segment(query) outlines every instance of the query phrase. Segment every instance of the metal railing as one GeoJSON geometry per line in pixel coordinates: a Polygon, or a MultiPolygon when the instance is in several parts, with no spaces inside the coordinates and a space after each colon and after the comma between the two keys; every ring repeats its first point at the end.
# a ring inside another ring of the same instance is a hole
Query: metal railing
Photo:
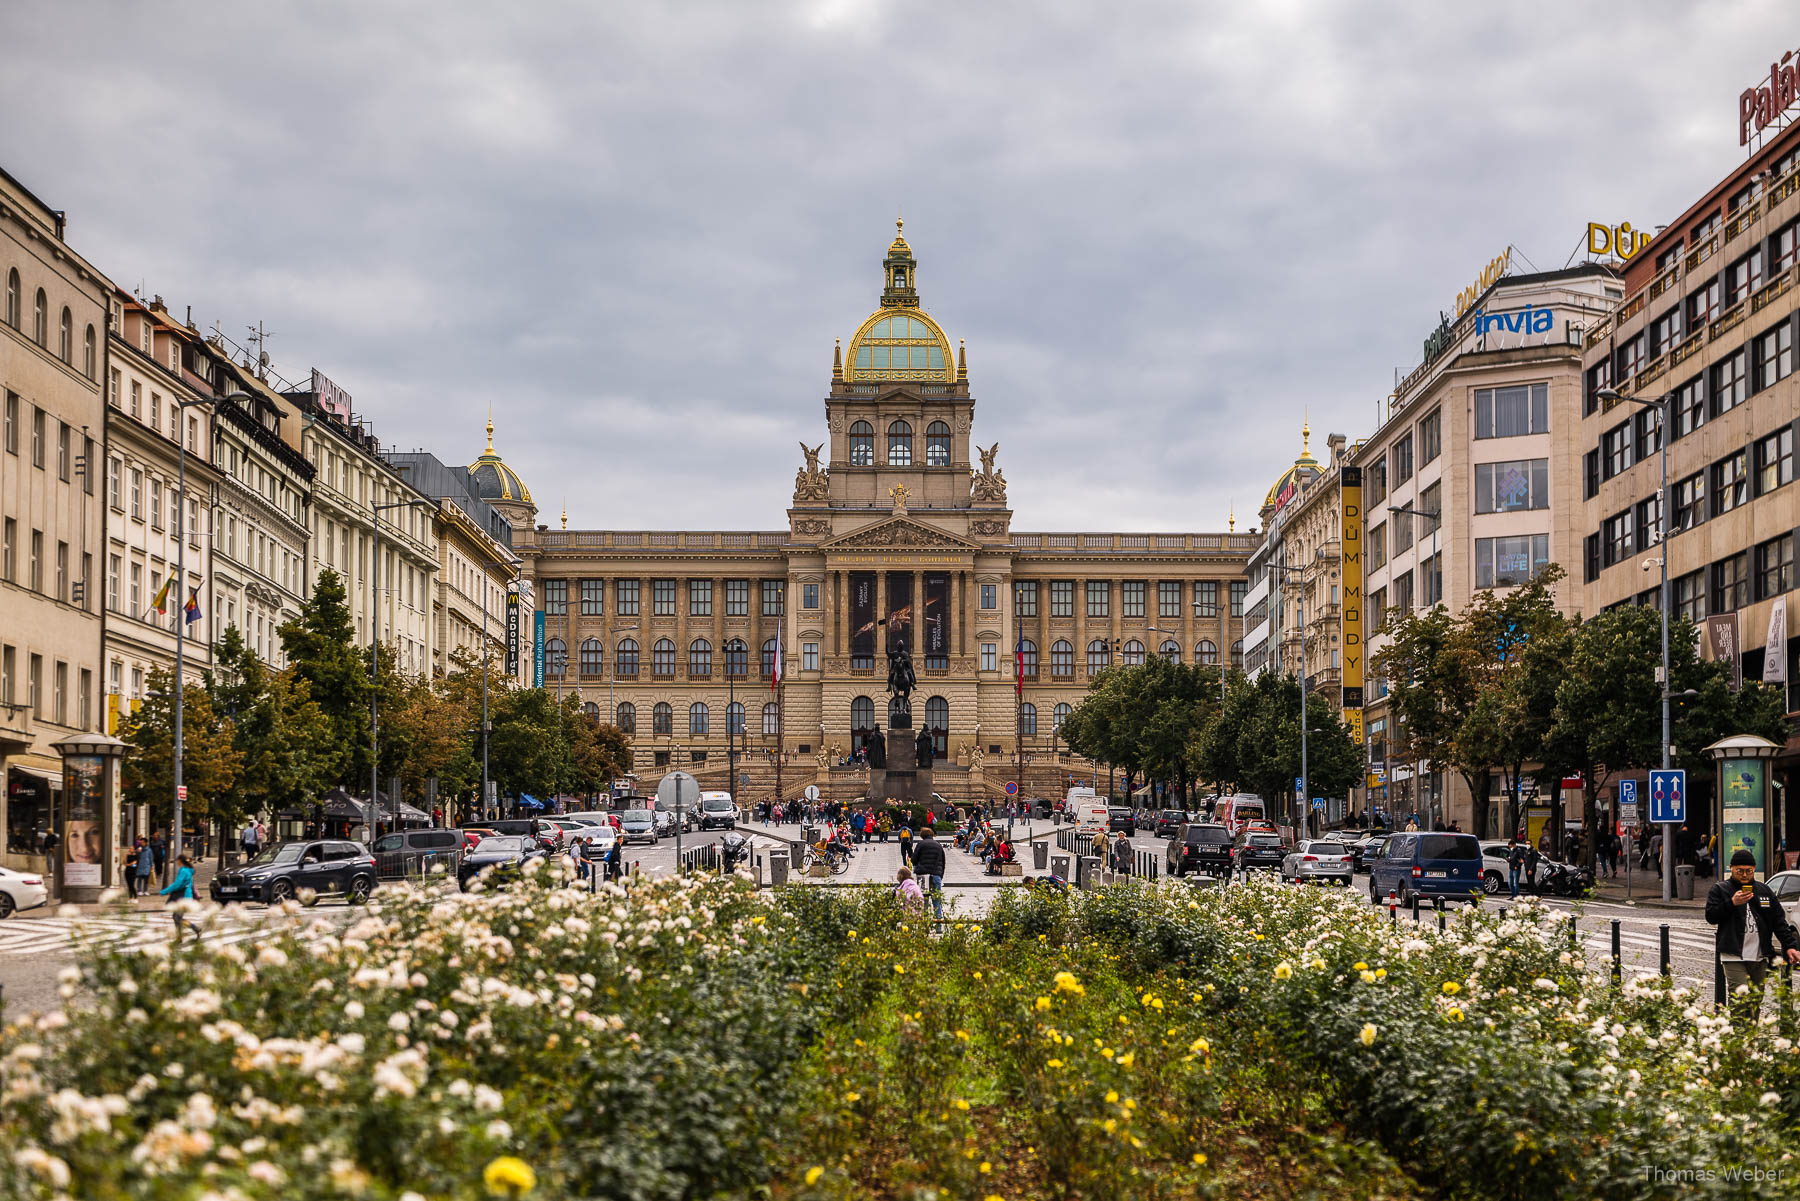
{"type": "Polygon", "coordinates": [[[461,856],[460,850],[438,851],[405,850],[375,854],[377,879],[390,880],[423,877],[437,873],[453,877],[457,874],[461,856]]]}

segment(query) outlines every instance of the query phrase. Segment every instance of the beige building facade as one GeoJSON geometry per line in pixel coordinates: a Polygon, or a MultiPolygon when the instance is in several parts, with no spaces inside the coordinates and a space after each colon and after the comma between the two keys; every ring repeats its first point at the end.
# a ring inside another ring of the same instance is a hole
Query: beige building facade
{"type": "Polygon", "coordinates": [[[1023,532],[1015,528],[997,443],[979,445],[965,353],[920,306],[912,249],[897,235],[884,257],[880,305],[834,353],[822,438],[803,452],[784,529],[689,531],[555,531],[520,520],[518,548],[545,614],[547,663],[565,668],[547,684],[574,689],[634,735],[635,770],[648,782],[677,765],[723,787],[734,732],[745,799],[770,796],[778,760],[786,797],[821,779],[837,796],[854,797],[867,777],[844,765],[887,718],[887,651],[905,644],[915,661],[914,728],[929,727],[942,757],[933,787],[953,800],[1001,795],[1002,782],[1022,775],[1026,792],[1048,795],[1067,779],[1056,727],[1103,667],[1159,654],[1213,663],[1233,640],[1229,601],[1241,597],[1245,560],[1258,538],[1228,533],[1023,532]]]}
{"type": "Polygon", "coordinates": [[[0,280],[4,281],[4,309],[0,311],[0,593],[0,778],[5,792],[0,818],[0,864],[30,870],[49,870],[43,838],[63,825],[63,763],[53,744],[64,736],[98,729],[102,629],[94,563],[104,548],[102,501],[94,469],[104,431],[109,283],[64,241],[64,216],[0,170],[0,280]]]}

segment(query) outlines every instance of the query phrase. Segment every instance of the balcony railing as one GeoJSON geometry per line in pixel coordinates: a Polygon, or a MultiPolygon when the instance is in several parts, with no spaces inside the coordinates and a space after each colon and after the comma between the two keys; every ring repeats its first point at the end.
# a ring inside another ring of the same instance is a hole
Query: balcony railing
{"type": "Polygon", "coordinates": [[[1716,232],[1705,241],[1692,248],[1684,261],[1685,270],[1691,272],[1695,270],[1718,250],[1720,239],[1720,235],[1716,232]]]}

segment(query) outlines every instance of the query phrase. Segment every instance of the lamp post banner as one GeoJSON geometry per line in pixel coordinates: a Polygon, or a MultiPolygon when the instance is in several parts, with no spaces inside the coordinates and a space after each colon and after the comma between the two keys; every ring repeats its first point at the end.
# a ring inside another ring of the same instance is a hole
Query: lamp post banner
{"type": "Polygon", "coordinates": [[[1775,598],[1772,605],[1764,652],[1763,679],[1764,683],[1786,683],[1788,676],[1787,668],[1786,601],[1785,594],[1775,598]]]}

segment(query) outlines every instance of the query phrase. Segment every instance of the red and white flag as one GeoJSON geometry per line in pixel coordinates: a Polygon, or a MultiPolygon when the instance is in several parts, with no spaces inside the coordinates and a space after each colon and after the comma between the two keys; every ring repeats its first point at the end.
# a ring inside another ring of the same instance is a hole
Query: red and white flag
{"type": "Polygon", "coordinates": [[[771,691],[778,690],[783,675],[783,649],[780,630],[778,630],[774,645],[771,679],[771,691]]]}

